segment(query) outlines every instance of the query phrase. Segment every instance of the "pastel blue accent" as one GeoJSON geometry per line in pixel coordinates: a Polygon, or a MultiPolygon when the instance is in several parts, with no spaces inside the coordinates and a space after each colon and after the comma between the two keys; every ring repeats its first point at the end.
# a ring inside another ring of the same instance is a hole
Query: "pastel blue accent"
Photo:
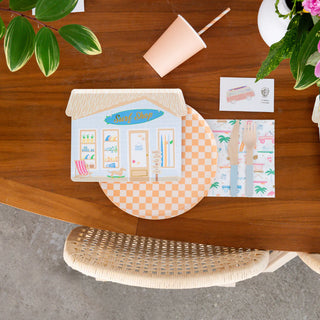
{"type": "Polygon", "coordinates": [[[225,186],[227,185],[223,185],[222,188],[225,193],[228,193],[230,189],[230,186],[229,185],[225,186]]]}
{"type": "Polygon", "coordinates": [[[117,125],[132,125],[139,124],[154,120],[158,118],[164,114],[164,112],[159,110],[151,109],[134,109],[132,110],[127,110],[116,113],[106,117],[104,121],[108,124],[117,125]]]}
{"type": "Polygon", "coordinates": [[[138,144],[134,146],[134,150],[138,151],[142,151],[143,149],[143,145],[142,144],[138,144]]]}
{"type": "Polygon", "coordinates": [[[163,152],[163,139],[161,134],[161,167],[163,167],[163,159],[164,161],[163,152]]]}
{"type": "Polygon", "coordinates": [[[168,143],[167,141],[168,147],[168,161],[167,159],[168,163],[167,166],[170,167],[171,166],[170,159],[170,146],[171,148],[169,139],[167,139],[168,143]]]}
{"type": "Polygon", "coordinates": [[[230,181],[230,185],[231,189],[230,188],[230,193],[232,197],[236,197],[237,195],[237,190],[238,172],[238,165],[231,165],[230,181]]]}
{"type": "Polygon", "coordinates": [[[253,165],[246,165],[246,196],[251,197],[253,196],[253,165]]]}

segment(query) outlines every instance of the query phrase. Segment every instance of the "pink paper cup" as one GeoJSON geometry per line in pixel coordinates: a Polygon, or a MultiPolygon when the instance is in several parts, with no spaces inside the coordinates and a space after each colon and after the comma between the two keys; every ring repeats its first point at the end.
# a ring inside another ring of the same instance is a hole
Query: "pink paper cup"
{"type": "Polygon", "coordinates": [[[162,78],[171,71],[194,55],[201,50],[207,47],[205,43],[202,39],[189,23],[179,14],[176,19],[146,53],[143,57],[162,78]]]}

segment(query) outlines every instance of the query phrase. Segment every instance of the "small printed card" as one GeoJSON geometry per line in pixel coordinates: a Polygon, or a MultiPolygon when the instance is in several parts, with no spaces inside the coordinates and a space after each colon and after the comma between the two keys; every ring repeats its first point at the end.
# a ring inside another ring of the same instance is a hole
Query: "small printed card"
{"type": "Polygon", "coordinates": [[[255,78],[243,78],[221,77],[220,80],[220,104],[219,109],[220,111],[259,112],[274,112],[274,79],[264,79],[255,83],[255,78]]]}
{"type": "MultiPolygon", "coordinates": [[[[275,143],[274,120],[251,120],[256,126],[257,139],[256,146],[253,153],[253,197],[271,198],[275,198],[275,164],[274,153],[275,143]]],[[[235,120],[206,120],[213,131],[217,143],[218,157],[217,172],[213,183],[210,189],[208,196],[215,196],[230,197],[230,174],[231,168],[228,153],[228,145],[235,120]]],[[[247,120],[240,120],[239,134],[238,163],[238,170],[237,197],[245,197],[246,175],[246,149],[242,141],[243,131],[247,120]]]]}

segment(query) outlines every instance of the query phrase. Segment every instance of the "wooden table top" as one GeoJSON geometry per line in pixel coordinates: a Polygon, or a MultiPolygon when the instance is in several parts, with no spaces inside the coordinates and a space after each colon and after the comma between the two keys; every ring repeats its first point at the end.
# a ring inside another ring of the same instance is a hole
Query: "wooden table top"
{"type": "MultiPolygon", "coordinates": [[[[320,252],[320,147],[318,129],[310,120],[317,89],[313,88],[299,92],[292,88],[294,83],[287,62],[283,62],[271,76],[275,79],[275,113],[258,113],[218,112],[220,76],[254,77],[268,50],[258,33],[257,14],[261,1],[252,0],[236,1],[144,0],[134,1],[96,0],[86,2],[86,14],[73,14],[59,22],[50,23],[55,26],[71,23],[79,23],[90,27],[97,35],[102,45],[103,54],[96,56],[84,56],[60,39],[61,61],[58,71],[47,80],[39,71],[34,56],[25,67],[16,73],[10,73],[6,67],[4,54],[0,53],[0,143],[1,147],[0,168],[0,202],[46,216],[79,224],[132,234],[228,246],[283,250],[320,252]],[[190,211],[176,218],[160,221],[138,219],[125,213],[113,205],[105,196],[97,183],[75,183],[70,180],[70,144],[71,120],[64,114],[71,90],[77,88],[182,88],[187,103],[195,108],[204,118],[213,119],[244,118],[276,120],[276,199],[223,198],[206,198],[190,211]],[[175,18],[178,13],[183,15],[196,29],[200,29],[228,6],[233,10],[202,37],[209,46],[167,76],[161,79],[142,57],[149,47],[175,18]]],[[[1,14],[6,24],[10,15],[1,14]]],[[[6,8],[8,1],[3,1],[0,6],[6,8]]]]}

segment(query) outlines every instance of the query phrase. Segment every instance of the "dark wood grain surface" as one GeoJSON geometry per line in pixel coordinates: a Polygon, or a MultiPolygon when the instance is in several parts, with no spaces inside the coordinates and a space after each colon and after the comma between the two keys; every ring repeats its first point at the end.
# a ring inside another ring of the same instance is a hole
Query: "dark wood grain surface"
{"type": "MultiPolygon", "coordinates": [[[[294,83],[286,61],[271,75],[275,80],[275,110],[274,114],[218,112],[220,76],[254,77],[268,50],[258,33],[257,16],[260,1],[250,0],[239,1],[141,0],[92,0],[86,2],[86,12],[72,15],[50,24],[57,27],[70,23],[79,23],[90,27],[97,35],[102,45],[103,54],[91,57],[80,54],[60,38],[61,62],[58,71],[48,79],[44,78],[37,66],[34,56],[22,70],[10,74],[5,64],[4,53],[0,53],[0,143],[1,147],[0,168],[0,202],[43,215],[75,223],[122,232],[156,237],[239,247],[320,252],[320,147],[318,129],[310,120],[317,89],[313,88],[299,92],[292,89],[294,83]],[[65,110],[70,92],[73,88],[182,88],[186,101],[206,118],[215,119],[237,118],[276,119],[276,199],[254,199],[206,198],[190,211],[176,218],[163,221],[151,221],[134,218],[114,206],[105,196],[97,183],[75,183],[70,180],[70,118],[66,117],[65,110]],[[164,78],[160,78],[142,58],[148,48],[175,18],[178,13],[183,15],[196,29],[200,29],[228,6],[233,10],[202,37],[209,46],[164,78]]],[[[6,24],[11,16],[0,13],[6,24]]],[[[8,1],[0,2],[0,7],[7,7],[8,1]]],[[[0,45],[3,50],[3,39],[0,45]]]]}

